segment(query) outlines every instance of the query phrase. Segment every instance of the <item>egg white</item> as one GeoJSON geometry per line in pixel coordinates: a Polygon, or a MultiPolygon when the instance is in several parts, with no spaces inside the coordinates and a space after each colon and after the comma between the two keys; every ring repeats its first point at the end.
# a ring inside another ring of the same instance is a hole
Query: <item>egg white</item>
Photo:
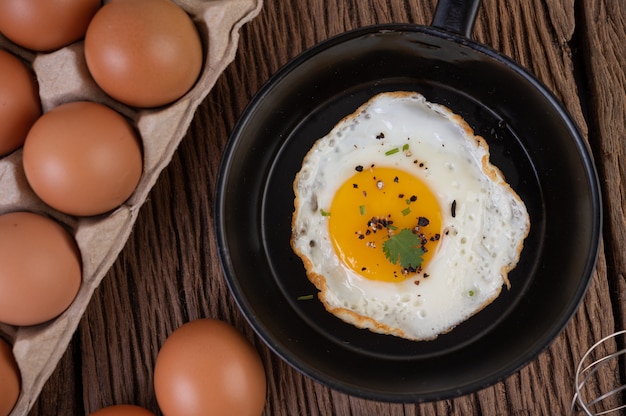
{"type": "Polygon", "coordinates": [[[525,205],[506,182],[501,172],[489,162],[488,146],[482,138],[474,135],[472,130],[462,118],[443,106],[428,102],[422,95],[411,91],[378,94],[339,123],[324,137],[318,140],[306,156],[294,182],[295,206],[292,223],[292,247],[304,263],[308,277],[319,290],[319,298],[329,312],[357,327],[414,340],[429,340],[447,332],[485,307],[499,295],[503,285],[509,285],[507,275],[517,264],[530,223],[525,205]],[[424,267],[421,274],[396,282],[373,281],[365,278],[348,268],[335,253],[329,234],[327,217],[320,214],[320,210],[328,209],[338,188],[353,175],[356,165],[368,166],[372,164],[399,168],[416,176],[430,186],[442,209],[442,238],[433,257],[424,267]],[[388,150],[407,144],[410,150],[386,156],[388,150]]]}

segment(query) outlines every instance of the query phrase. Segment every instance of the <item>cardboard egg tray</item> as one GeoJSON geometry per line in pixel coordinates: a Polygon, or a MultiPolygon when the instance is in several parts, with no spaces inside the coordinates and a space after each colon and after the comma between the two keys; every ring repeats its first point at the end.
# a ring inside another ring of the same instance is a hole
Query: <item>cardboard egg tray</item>
{"type": "Polygon", "coordinates": [[[106,215],[94,217],[74,217],[57,212],[39,200],[28,185],[22,166],[22,149],[0,158],[0,214],[22,210],[30,211],[50,216],[63,224],[73,232],[82,256],[83,280],[79,293],[72,304],[62,315],[47,323],[28,327],[15,327],[0,323],[0,335],[13,344],[13,351],[21,373],[23,390],[11,415],[23,415],[28,413],[44,385],[65,352],[94,291],[112,265],[128,239],[140,208],[161,172],[170,161],[179,143],[185,135],[197,108],[211,89],[219,76],[234,58],[238,45],[240,28],[260,12],[263,0],[173,0],[192,17],[203,41],[204,53],[204,66],[198,82],[186,95],[171,105],[154,109],[135,109],[116,102],[101,91],[90,76],[84,58],[82,40],[51,53],[34,53],[16,46],[0,35],[0,47],[20,57],[31,65],[37,77],[43,110],[47,111],[63,103],[80,100],[95,101],[109,106],[128,118],[140,133],[143,144],[143,174],[134,194],[119,208],[106,215]]]}

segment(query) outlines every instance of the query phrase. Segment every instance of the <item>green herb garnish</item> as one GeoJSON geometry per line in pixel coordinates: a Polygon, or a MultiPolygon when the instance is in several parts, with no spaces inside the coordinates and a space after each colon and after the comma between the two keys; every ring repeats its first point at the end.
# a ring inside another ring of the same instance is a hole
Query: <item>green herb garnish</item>
{"type": "Polygon", "coordinates": [[[398,148],[394,148],[385,152],[385,156],[389,156],[399,152],[401,150],[398,148]]]}
{"type": "Polygon", "coordinates": [[[302,300],[312,300],[314,297],[314,295],[310,294],[312,295],[305,295],[297,297],[297,300],[301,301],[302,300]]]}
{"type": "Polygon", "coordinates": [[[402,149],[405,153],[409,148],[409,144],[404,144],[402,148],[402,149]]]}
{"type": "Polygon", "coordinates": [[[383,251],[387,259],[393,264],[400,264],[401,268],[408,269],[412,268],[416,269],[420,267],[423,261],[424,250],[421,246],[422,242],[420,237],[407,228],[403,228],[400,232],[391,236],[388,240],[383,243],[383,251]]]}
{"type": "Polygon", "coordinates": [[[410,207],[406,207],[408,208],[403,209],[401,212],[403,216],[404,216],[408,215],[411,211],[410,207]]]}
{"type": "Polygon", "coordinates": [[[320,214],[323,216],[330,216],[330,212],[323,209],[320,209],[320,214]]]}
{"type": "Polygon", "coordinates": [[[364,215],[365,213],[365,207],[364,205],[360,205],[359,208],[360,215],[364,215]]]}

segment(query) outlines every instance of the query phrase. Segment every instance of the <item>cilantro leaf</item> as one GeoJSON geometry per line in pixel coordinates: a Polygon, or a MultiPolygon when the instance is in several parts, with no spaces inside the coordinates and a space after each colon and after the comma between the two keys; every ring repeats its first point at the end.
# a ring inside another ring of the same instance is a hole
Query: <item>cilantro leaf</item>
{"type": "Polygon", "coordinates": [[[398,233],[391,236],[388,240],[383,243],[383,251],[386,257],[392,264],[396,264],[399,262],[401,267],[407,269],[420,267],[423,261],[424,251],[421,246],[421,240],[419,236],[415,234],[408,228],[404,228],[398,233]]]}

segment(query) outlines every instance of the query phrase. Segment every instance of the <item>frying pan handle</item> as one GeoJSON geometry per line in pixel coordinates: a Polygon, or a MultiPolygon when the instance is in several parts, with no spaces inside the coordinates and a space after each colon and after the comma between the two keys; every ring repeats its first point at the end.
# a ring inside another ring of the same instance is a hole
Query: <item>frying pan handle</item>
{"type": "Polygon", "coordinates": [[[434,15],[431,26],[459,34],[464,36],[470,38],[479,6],[481,0],[439,0],[434,15]]]}

